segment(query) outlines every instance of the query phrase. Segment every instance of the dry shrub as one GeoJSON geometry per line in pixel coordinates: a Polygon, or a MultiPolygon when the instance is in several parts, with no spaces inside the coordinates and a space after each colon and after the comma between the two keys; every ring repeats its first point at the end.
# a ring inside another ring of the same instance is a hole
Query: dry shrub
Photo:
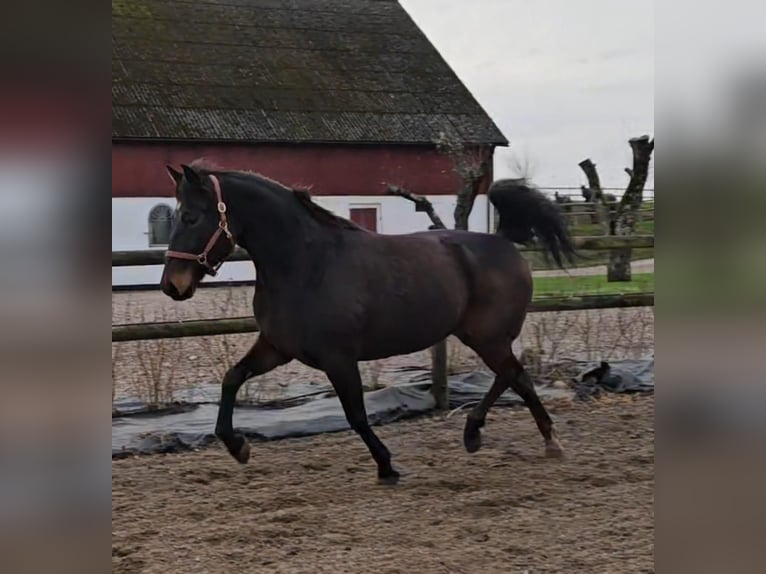
{"type": "Polygon", "coordinates": [[[176,400],[176,392],[178,388],[176,379],[177,357],[180,351],[181,343],[180,339],[157,339],[155,340],[142,340],[137,342],[137,355],[142,375],[138,380],[134,380],[136,395],[153,407],[160,407],[170,404],[176,400]]]}
{"type": "Polygon", "coordinates": [[[363,387],[365,391],[371,391],[379,389],[383,387],[379,379],[384,367],[384,361],[380,360],[374,360],[360,363],[358,364],[363,387]]]}
{"type": "Polygon", "coordinates": [[[615,323],[618,334],[611,349],[604,356],[604,360],[608,360],[616,354],[633,358],[638,358],[645,355],[653,346],[654,316],[654,308],[643,308],[638,312],[630,313],[630,309],[616,309],[616,318],[615,323]],[[648,340],[652,340],[652,345],[647,344],[648,340]]]}
{"type": "Polygon", "coordinates": [[[566,342],[571,338],[573,330],[577,325],[577,317],[565,313],[543,313],[533,319],[530,325],[531,336],[526,348],[534,350],[537,356],[546,356],[549,363],[557,360],[566,342]]]}
{"type": "MultiPolygon", "coordinates": [[[[225,375],[245,354],[255,340],[246,336],[234,334],[229,334],[200,337],[199,343],[203,354],[218,381],[222,381],[225,375]]],[[[215,318],[248,316],[252,314],[251,293],[243,289],[228,287],[226,288],[215,288],[215,297],[212,302],[215,312],[215,318]]],[[[276,373],[272,372],[255,377],[241,386],[238,396],[238,404],[255,404],[277,400],[280,396],[280,386],[276,373]]]]}
{"type": "Polygon", "coordinates": [[[525,347],[519,357],[519,361],[532,378],[539,378],[543,373],[543,356],[545,355],[545,351],[541,348],[525,347]]]}
{"type": "Polygon", "coordinates": [[[483,365],[481,361],[472,350],[467,347],[458,339],[454,337],[449,337],[447,345],[447,374],[452,375],[467,372],[483,365]]]}
{"type": "MultiPolygon", "coordinates": [[[[221,382],[228,371],[240,360],[244,353],[237,350],[236,341],[238,335],[224,335],[200,337],[198,341],[200,349],[205,358],[217,381],[221,382]]],[[[234,289],[230,287],[225,289],[215,288],[215,297],[211,303],[216,311],[215,316],[220,318],[237,316],[240,301],[234,289]]]]}
{"type": "MultiPolygon", "coordinates": [[[[131,386],[134,395],[147,403],[150,407],[157,408],[167,405],[175,401],[178,388],[176,376],[182,342],[179,338],[169,339],[141,340],[135,342],[136,356],[140,374],[132,377],[131,386]]],[[[141,322],[164,321],[173,321],[172,313],[163,308],[158,311],[157,316],[147,317],[143,309],[139,311],[141,322]]]]}
{"type": "Polygon", "coordinates": [[[538,379],[554,380],[565,378],[575,360],[606,361],[621,358],[641,358],[653,349],[653,308],[618,308],[612,309],[589,310],[530,314],[520,340],[522,351],[520,359],[532,376],[538,379]]]}
{"type": "MultiPolygon", "coordinates": [[[[241,358],[235,347],[235,335],[217,335],[202,338],[204,350],[210,360],[210,364],[214,366],[218,380],[222,380],[226,372],[241,358]]],[[[215,295],[222,294],[213,300],[213,305],[216,311],[216,317],[234,317],[240,305],[235,290],[229,287],[225,289],[216,289],[215,295]]]]}
{"type": "MultiPolygon", "coordinates": [[[[151,408],[161,408],[177,400],[176,393],[180,389],[176,375],[180,357],[181,339],[156,339],[117,343],[112,343],[112,402],[120,394],[127,394],[145,403],[151,408]]],[[[138,307],[130,300],[121,312],[126,322],[141,322],[170,321],[174,319],[173,314],[164,308],[149,316],[144,307],[138,307]]]]}

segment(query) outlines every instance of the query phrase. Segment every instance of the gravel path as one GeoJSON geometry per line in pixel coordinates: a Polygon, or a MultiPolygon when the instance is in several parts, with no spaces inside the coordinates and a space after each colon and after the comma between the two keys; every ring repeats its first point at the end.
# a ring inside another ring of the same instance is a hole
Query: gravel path
{"type": "Polygon", "coordinates": [[[396,487],[377,486],[374,480],[374,465],[360,439],[348,432],[253,445],[251,463],[240,467],[217,446],[199,452],[113,461],[113,572],[118,574],[317,573],[396,573],[569,574],[578,572],[620,574],[653,572],[654,397],[609,396],[594,403],[553,405],[551,409],[568,455],[562,462],[542,458],[542,441],[527,410],[494,409],[487,422],[483,451],[469,456],[460,446],[463,416],[423,418],[379,428],[379,433],[394,455],[395,463],[413,472],[396,487]]]}

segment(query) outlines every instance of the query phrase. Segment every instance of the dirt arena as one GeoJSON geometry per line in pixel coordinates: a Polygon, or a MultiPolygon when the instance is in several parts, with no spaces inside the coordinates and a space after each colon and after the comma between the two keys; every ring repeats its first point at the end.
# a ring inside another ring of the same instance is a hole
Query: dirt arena
{"type": "Polygon", "coordinates": [[[568,457],[561,462],[542,458],[543,443],[526,409],[494,409],[488,419],[482,452],[469,456],[461,447],[463,415],[422,418],[377,428],[394,456],[395,464],[411,473],[396,488],[376,485],[375,468],[361,440],[350,432],[253,445],[251,462],[239,467],[219,446],[188,454],[150,456],[113,462],[113,573],[132,573],[421,573],[653,573],[654,398],[645,396],[607,396],[595,402],[549,405],[568,457]]]}

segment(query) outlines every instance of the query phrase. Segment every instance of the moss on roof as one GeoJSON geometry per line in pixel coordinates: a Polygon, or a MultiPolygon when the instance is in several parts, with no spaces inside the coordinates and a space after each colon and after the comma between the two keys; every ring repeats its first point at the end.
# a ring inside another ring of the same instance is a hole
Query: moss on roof
{"type": "Polygon", "coordinates": [[[112,0],[113,46],[113,138],[190,139],[238,141],[431,143],[443,130],[469,142],[506,145],[508,141],[400,5],[392,0],[112,0]]]}

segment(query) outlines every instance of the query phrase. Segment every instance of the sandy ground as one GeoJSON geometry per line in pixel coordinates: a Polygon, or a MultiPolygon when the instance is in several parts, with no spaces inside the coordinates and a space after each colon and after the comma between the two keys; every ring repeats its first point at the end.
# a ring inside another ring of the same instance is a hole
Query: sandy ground
{"type": "Polygon", "coordinates": [[[597,402],[553,405],[551,410],[568,457],[563,462],[542,458],[543,444],[527,409],[494,409],[488,419],[482,452],[469,456],[461,447],[463,416],[420,418],[377,429],[394,455],[395,464],[411,472],[396,488],[376,485],[375,468],[362,442],[350,432],[254,445],[250,464],[239,467],[218,445],[200,452],[113,461],[113,572],[118,573],[413,573],[653,573],[653,397],[607,396],[597,402]]]}

